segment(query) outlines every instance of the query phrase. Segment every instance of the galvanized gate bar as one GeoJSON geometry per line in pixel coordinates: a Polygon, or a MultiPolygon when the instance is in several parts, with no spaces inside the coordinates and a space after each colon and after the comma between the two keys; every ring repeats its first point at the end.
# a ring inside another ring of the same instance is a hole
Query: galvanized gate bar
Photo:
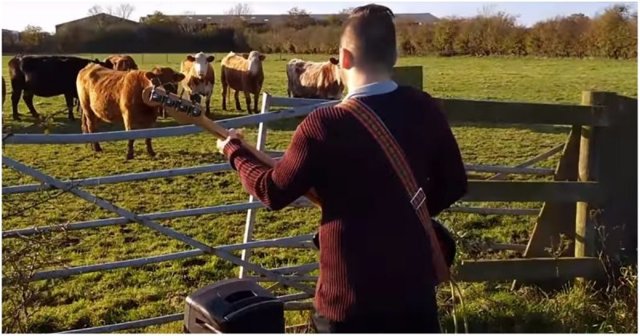
{"type": "MultiPolygon", "coordinates": [[[[136,173],[131,173],[108,176],[95,177],[65,181],[63,183],[81,187],[101,185],[134,181],[190,175],[226,171],[232,169],[228,163],[222,163],[220,164],[211,164],[193,167],[167,169],[136,173]]],[[[16,186],[2,187],[2,195],[43,191],[54,189],[54,187],[46,184],[30,184],[16,186]]]]}
{"type": "MultiPolygon", "coordinates": [[[[2,233],[2,238],[7,238],[30,235],[57,230],[76,230],[114,225],[126,224],[132,222],[128,219],[124,217],[111,218],[87,221],[65,224],[8,230],[2,233]]],[[[261,208],[266,207],[260,202],[255,202],[251,203],[242,203],[190,209],[178,210],[137,215],[139,217],[149,219],[168,219],[228,212],[237,212],[255,208],[261,208]]],[[[309,207],[313,205],[302,197],[288,206],[293,207],[309,207]]]]}
{"type": "MultiPolygon", "coordinates": [[[[3,141],[6,144],[77,144],[97,142],[117,141],[150,138],[170,137],[188,135],[203,132],[203,129],[198,126],[192,125],[180,126],[135,130],[106,132],[87,134],[14,134],[3,141]]],[[[316,105],[306,106],[294,109],[289,109],[274,111],[269,113],[238,117],[217,121],[218,124],[226,128],[236,128],[263,122],[268,122],[307,115],[317,107],[334,105],[335,101],[316,105]]]]}
{"type": "MultiPolygon", "coordinates": [[[[49,279],[54,279],[100,271],[131,267],[138,267],[151,264],[200,256],[205,254],[202,250],[195,249],[186,251],[179,252],[160,255],[99,264],[73,267],[62,269],[38,272],[31,277],[28,281],[35,281],[49,279]]],[[[244,249],[253,248],[289,248],[296,247],[301,242],[307,241],[313,237],[310,235],[280,238],[228,245],[217,246],[216,250],[228,252],[244,249]]],[[[280,269],[265,270],[271,274],[281,275],[294,272],[296,268],[282,268],[280,269]]],[[[3,282],[9,283],[9,280],[3,278],[3,282]]],[[[267,274],[265,277],[270,278],[275,278],[267,274]]]]}
{"type": "Polygon", "coordinates": [[[180,321],[184,319],[184,313],[178,313],[180,314],[175,314],[134,321],[127,322],[103,326],[72,330],[60,332],[61,333],[111,333],[117,331],[139,328],[155,325],[165,324],[173,322],[180,321]]]}
{"type": "MultiPolygon", "coordinates": [[[[189,209],[161,212],[137,215],[138,217],[152,220],[171,219],[184,217],[205,215],[218,213],[231,212],[237,212],[246,210],[250,208],[260,208],[265,206],[260,202],[255,202],[251,203],[244,203],[189,209]]],[[[2,233],[2,238],[8,238],[22,235],[25,236],[40,233],[64,229],[65,230],[78,230],[82,229],[124,224],[132,222],[124,217],[111,218],[79,222],[68,224],[62,224],[29,228],[9,230],[2,233]]]]}
{"type": "Polygon", "coordinates": [[[82,190],[75,188],[64,189],[65,186],[63,182],[7,157],[3,156],[3,164],[60,189],[66,190],[87,201],[95,204],[106,210],[117,213],[122,216],[151,228],[170,237],[178,240],[186,244],[201,250],[209,254],[214,254],[237,265],[243,266],[252,271],[266,276],[270,276],[288,286],[301,290],[306,293],[312,294],[314,291],[306,286],[290,281],[276,273],[270,272],[260,267],[240,259],[223,250],[216,250],[212,247],[208,246],[172,229],[160,225],[148,219],[141,218],[127,210],[116,206],[96,196],[82,190]]]}
{"type": "MultiPolygon", "coordinates": [[[[175,314],[151,318],[103,326],[72,330],[60,332],[61,333],[110,333],[118,331],[147,327],[148,326],[165,324],[180,321],[184,319],[184,314],[182,313],[175,314]]],[[[302,302],[290,301],[284,303],[285,310],[310,310],[314,308],[312,302],[302,302]]]]}
{"type": "MultiPolygon", "coordinates": [[[[243,242],[245,243],[252,240],[254,223],[257,209],[248,209],[245,224],[245,230],[243,236],[243,242]]],[[[267,133],[266,123],[260,122],[258,130],[258,134],[256,144],[256,149],[260,151],[264,150],[267,133]]],[[[267,113],[270,106],[270,96],[268,93],[264,92],[262,96],[262,101],[261,114],[267,113]]],[[[251,250],[242,250],[241,258],[246,261],[250,260],[251,250]]],[[[242,266],[239,271],[239,278],[243,278],[245,275],[245,270],[242,266]]],[[[249,203],[256,201],[255,195],[249,195],[249,203]]]]}
{"type": "MultiPolygon", "coordinates": [[[[529,167],[539,162],[543,161],[556,154],[561,152],[566,145],[562,144],[557,146],[546,152],[540,154],[535,157],[521,163],[515,166],[515,168],[524,168],[529,167]]],[[[490,180],[501,180],[511,174],[507,173],[499,173],[487,179],[490,180]]]]}
{"type": "Polygon", "coordinates": [[[135,214],[125,209],[119,207],[83,190],[80,190],[75,187],[70,188],[61,181],[54,178],[5,156],[2,156],[2,163],[18,171],[29,175],[43,182],[62,190],[70,192],[79,197],[104,209],[118,214],[128,219],[142,224],[191,246],[209,253],[213,253],[213,248],[195,240],[185,235],[167,227],[162,226],[147,219],[141,218],[135,214]]]}
{"type": "MultiPolygon", "coordinates": [[[[144,265],[157,263],[188,258],[197,256],[204,255],[203,251],[197,249],[151,257],[146,257],[106,263],[83,266],[73,267],[62,269],[47,271],[37,272],[28,281],[36,281],[40,280],[61,278],[70,276],[83,274],[100,271],[131,267],[139,267],[144,265]]],[[[3,282],[8,281],[3,278],[3,282]]]]}

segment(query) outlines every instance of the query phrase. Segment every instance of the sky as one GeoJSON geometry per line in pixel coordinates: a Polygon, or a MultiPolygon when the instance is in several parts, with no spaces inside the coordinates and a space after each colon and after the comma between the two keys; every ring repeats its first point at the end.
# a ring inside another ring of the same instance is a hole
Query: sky
{"type": "MultiPolygon", "coordinates": [[[[388,6],[396,13],[431,13],[437,17],[456,16],[475,16],[485,8],[495,11],[502,11],[517,16],[518,23],[529,26],[538,21],[561,15],[569,15],[575,13],[581,13],[592,17],[613,4],[625,2],[544,1],[532,2],[493,2],[479,1],[475,2],[463,1],[432,2],[428,1],[381,1],[369,0],[358,2],[329,0],[319,1],[286,1],[281,0],[261,1],[243,1],[251,6],[254,14],[283,14],[293,7],[303,8],[314,14],[325,14],[336,13],[342,9],[374,2],[388,6]]],[[[37,25],[50,32],[55,32],[55,25],[87,16],[87,10],[95,4],[103,6],[116,5],[124,1],[131,4],[136,8],[130,18],[136,22],[141,17],[159,10],[166,14],[182,14],[187,11],[203,14],[220,14],[240,1],[188,0],[172,1],[158,0],[1,0],[0,12],[2,19],[0,24],[3,29],[22,30],[28,25],[37,25]]],[[[637,11],[637,2],[626,2],[630,6],[637,11]]]]}

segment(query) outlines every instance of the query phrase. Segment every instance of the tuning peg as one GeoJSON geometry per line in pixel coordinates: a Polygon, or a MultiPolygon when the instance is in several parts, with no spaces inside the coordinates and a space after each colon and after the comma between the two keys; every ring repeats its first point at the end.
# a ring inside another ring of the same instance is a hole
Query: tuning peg
{"type": "Polygon", "coordinates": [[[192,94],[191,97],[190,96],[192,102],[195,103],[200,104],[201,102],[201,95],[197,94],[192,94]]]}
{"type": "Polygon", "coordinates": [[[155,87],[154,87],[151,92],[150,97],[151,101],[158,102],[162,103],[164,100],[164,96],[158,91],[157,91],[155,87]]]}
{"type": "Polygon", "coordinates": [[[199,105],[193,105],[192,109],[190,114],[195,117],[197,117],[201,115],[202,111],[199,105]]]}

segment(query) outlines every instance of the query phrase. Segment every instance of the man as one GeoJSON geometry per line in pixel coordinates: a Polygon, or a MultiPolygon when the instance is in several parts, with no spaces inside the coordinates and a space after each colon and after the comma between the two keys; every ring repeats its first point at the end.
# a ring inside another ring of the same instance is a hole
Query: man
{"type": "MultiPolygon", "coordinates": [[[[235,133],[217,145],[228,158],[233,168],[239,172],[244,188],[273,210],[281,209],[313,188],[321,200],[322,216],[320,230],[320,274],[316,291],[314,323],[318,332],[439,332],[432,262],[428,237],[408,199],[402,184],[376,141],[349,111],[338,107],[319,108],[307,116],[295,131],[290,146],[274,168],[268,168],[243,148],[242,139],[235,133]]],[[[341,39],[339,60],[349,92],[345,99],[359,99],[373,109],[400,144],[419,183],[426,193],[429,212],[433,217],[460,198],[466,191],[467,181],[459,149],[444,115],[432,97],[418,90],[398,85],[390,79],[397,58],[395,30],[392,11],[376,4],[355,9],[346,21],[341,39]]]]}

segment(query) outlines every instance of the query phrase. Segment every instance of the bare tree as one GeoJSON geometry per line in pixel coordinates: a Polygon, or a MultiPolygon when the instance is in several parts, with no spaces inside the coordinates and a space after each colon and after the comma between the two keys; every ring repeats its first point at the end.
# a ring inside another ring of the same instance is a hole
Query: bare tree
{"type": "Polygon", "coordinates": [[[348,7],[343,9],[337,14],[342,15],[347,15],[351,14],[352,10],[353,12],[354,7],[348,7]]]}
{"type": "Polygon", "coordinates": [[[245,3],[239,3],[225,11],[226,16],[227,15],[251,15],[253,12],[252,8],[247,4],[245,3]]]}
{"type": "Polygon", "coordinates": [[[103,13],[103,11],[102,7],[96,4],[97,5],[93,5],[88,11],[88,15],[92,16],[95,15],[102,13],[103,13]]]}
{"type": "MultiPolygon", "coordinates": [[[[189,20],[185,18],[183,18],[183,19],[179,21],[178,26],[181,31],[185,33],[193,33],[197,31],[198,27],[190,22],[192,20],[189,20]]],[[[195,15],[195,11],[184,11],[181,15],[187,16],[191,16],[195,15]]]]}
{"type": "Polygon", "coordinates": [[[95,15],[103,13],[111,15],[117,16],[124,19],[129,19],[132,13],[135,9],[135,7],[128,3],[122,3],[115,7],[110,5],[103,8],[102,6],[96,4],[89,9],[88,12],[89,15],[95,15]]]}
{"type": "Polygon", "coordinates": [[[115,9],[115,15],[121,18],[125,19],[129,19],[132,13],[135,9],[136,8],[132,5],[128,3],[120,3],[115,9]]]}

